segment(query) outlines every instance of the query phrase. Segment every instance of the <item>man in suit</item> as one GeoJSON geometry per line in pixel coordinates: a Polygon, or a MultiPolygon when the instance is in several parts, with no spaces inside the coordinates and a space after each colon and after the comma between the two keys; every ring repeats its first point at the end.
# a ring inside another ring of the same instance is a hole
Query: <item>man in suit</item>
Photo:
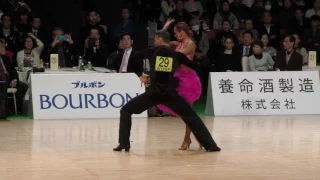
{"type": "Polygon", "coordinates": [[[270,41],[269,44],[273,47],[277,49],[279,49],[280,45],[280,34],[279,27],[273,24],[271,24],[272,20],[272,16],[270,12],[269,11],[265,11],[263,14],[263,22],[258,28],[258,32],[261,33],[267,33],[269,36],[270,41]]]}
{"type": "MultiPolygon", "coordinates": [[[[0,62],[0,77],[1,81],[6,81],[7,83],[7,87],[10,88],[16,88],[17,90],[16,95],[16,99],[18,112],[22,112],[23,108],[23,100],[26,93],[28,89],[28,85],[25,83],[19,81],[18,74],[16,70],[10,61],[9,57],[5,55],[5,44],[0,41],[0,57],[1,55],[0,62]]],[[[10,102],[9,107],[10,109],[14,109],[14,104],[10,102]]]]}
{"type": "Polygon", "coordinates": [[[143,64],[142,62],[137,64],[129,62],[129,58],[138,52],[132,49],[133,40],[132,35],[128,33],[125,33],[120,36],[122,46],[124,50],[123,52],[119,53],[111,69],[112,69],[113,72],[124,73],[134,72],[135,73],[139,73],[143,72],[143,64]]]}
{"type": "Polygon", "coordinates": [[[294,36],[290,35],[291,36],[286,36],[283,43],[284,47],[285,50],[281,51],[278,53],[277,54],[275,66],[277,70],[284,71],[302,71],[303,60],[303,56],[294,50],[295,38],[294,36]]]}
{"type": "Polygon", "coordinates": [[[83,59],[89,62],[90,61],[93,66],[98,67],[104,67],[106,62],[108,50],[107,45],[100,41],[101,40],[100,37],[99,29],[95,28],[92,28],[90,31],[90,35],[85,41],[85,51],[83,59]]]}
{"type": "Polygon", "coordinates": [[[244,31],[242,35],[243,37],[242,42],[243,43],[237,46],[236,47],[236,52],[242,57],[248,57],[252,55],[253,53],[253,45],[252,47],[253,39],[253,35],[251,31],[245,31],[245,33],[244,31]]]}

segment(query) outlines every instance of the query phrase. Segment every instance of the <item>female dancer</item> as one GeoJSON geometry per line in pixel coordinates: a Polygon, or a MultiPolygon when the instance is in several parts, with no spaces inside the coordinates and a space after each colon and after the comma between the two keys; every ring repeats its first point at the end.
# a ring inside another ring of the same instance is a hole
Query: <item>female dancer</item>
{"type": "MultiPolygon", "coordinates": [[[[180,65],[180,67],[176,69],[174,76],[179,79],[179,84],[176,89],[180,96],[184,98],[190,106],[197,100],[198,100],[202,92],[201,83],[199,78],[195,71],[189,68],[184,65],[180,65]]],[[[178,52],[185,54],[188,58],[192,61],[195,53],[196,47],[195,43],[191,39],[193,33],[187,24],[183,22],[179,22],[174,26],[174,30],[175,36],[179,42],[171,42],[170,45],[178,52]]],[[[190,147],[191,141],[191,132],[190,128],[186,125],[186,131],[185,135],[184,140],[179,150],[185,150],[190,147]]],[[[164,105],[157,106],[163,111],[171,114],[177,117],[177,114],[170,109],[164,105]]],[[[167,30],[171,24],[176,20],[173,19],[168,19],[168,20],[162,29],[167,30]]],[[[200,148],[202,147],[200,144],[200,148]]]]}

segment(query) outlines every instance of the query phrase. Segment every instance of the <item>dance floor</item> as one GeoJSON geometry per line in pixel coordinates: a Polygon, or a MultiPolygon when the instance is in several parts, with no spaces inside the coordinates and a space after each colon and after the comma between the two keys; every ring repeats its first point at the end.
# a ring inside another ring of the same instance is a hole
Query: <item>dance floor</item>
{"type": "Polygon", "coordinates": [[[185,128],[183,122],[178,118],[169,117],[144,119],[134,119],[131,135],[131,149],[130,153],[122,152],[113,152],[112,148],[117,146],[119,119],[99,120],[58,120],[38,121],[26,120],[0,121],[0,180],[94,180],[98,179],[105,180],[129,180],[133,179],[140,180],[240,180],[320,180],[320,116],[262,116],[260,117],[203,117],[203,120],[216,141],[221,148],[222,152],[207,152],[198,149],[198,145],[193,136],[190,150],[180,151],[178,149],[182,142],[185,128]]]}

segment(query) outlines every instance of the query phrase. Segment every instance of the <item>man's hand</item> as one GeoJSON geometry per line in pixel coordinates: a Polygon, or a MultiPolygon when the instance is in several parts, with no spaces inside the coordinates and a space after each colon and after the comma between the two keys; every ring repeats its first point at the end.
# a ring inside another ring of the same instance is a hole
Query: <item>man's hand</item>
{"type": "Polygon", "coordinates": [[[141,82],[141,88],[143,83],[144,84],[146,88],[147,86],[148,88],[148,79],[149,75],[145,74],[143,74],[139,77],[141,82]]]}
{"type": "Polygon", "coordinates": [[[70,44],[74,43],[73,42],[72,38],[70,33],[68,34],[66,34],[67,39],[64,41],[66,41],[70,44]]]}

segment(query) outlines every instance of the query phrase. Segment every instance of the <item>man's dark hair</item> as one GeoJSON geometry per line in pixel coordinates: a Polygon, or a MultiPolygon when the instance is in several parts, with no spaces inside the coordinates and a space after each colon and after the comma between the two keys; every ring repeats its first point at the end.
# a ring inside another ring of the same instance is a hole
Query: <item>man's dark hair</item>
{"type": "Polygon", "coordinates": [[[284,38],[288,38],[290,42],[295,43],[296,38],[292,35],[288,35],[284,38]]]}
{"type": "Polygon", "coordinates": [[[123,33],[120,35],[120,39],[121,41],[124,37],[125,36],[129,36],[132,41],[133,39],[133,35],[127,32],[123,33]]]}
{"type": "Polygon", "coordinates": [[[310,17],[310,22],[314,21],[318,21],[319,23],[320,19],[320,16],[318,15],[314,15],[310,17]]]}
{"type": "Polygon", "coordinates": [[[11,21],[11,16],[10,15],[5,13],[5,14],[2,15],[1,20],[2,22],[4,19],[4,17],[9,17],[11,21]]]}
{"type": "Polygon", "coordinates": [[[40,19],[41,21],[41,17],[37,15],[35,15],[30,18],[30,22],[33,22],[35,18],[36,19],[40,19]]]}
{"type": "Polygon", "coordinates": [[[248,31],[244,31],[242,35],[245,36],[243,35],[248,34],[252,37],[250,38],[253,38],[253,36],[252,32],[247,30],[248,31]]]}
{"type": "Polygon", "coordinates": [[[169,43],[170,41],[170,33],[168,31],[164,30],[158,30],[160,31],[156,31],[155,34],[156,35],[160,38],[162,38],[165,43],[169,43]]]}

